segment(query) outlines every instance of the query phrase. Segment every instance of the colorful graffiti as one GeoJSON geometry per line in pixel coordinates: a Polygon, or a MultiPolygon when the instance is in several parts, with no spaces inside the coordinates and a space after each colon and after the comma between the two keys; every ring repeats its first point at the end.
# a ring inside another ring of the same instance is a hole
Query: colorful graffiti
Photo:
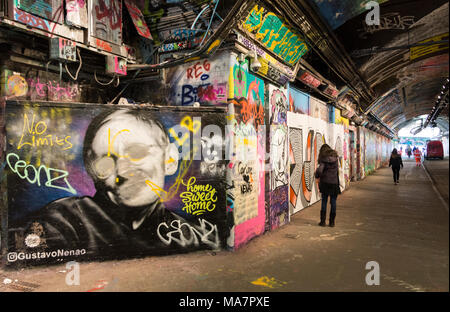
{"type": "Polygon", "coordinates": [[[305,41],[298,33],[283,22],[281,18],[274,13],[267,10],[263,7],[256,4],[242,23],[243,29],[253,36],[268,49],[280,57],[286,62],[291,65],[295,65],[298,61],[309,49],[305,41]]]}
{"type": "Polygon", "coordinates": [[[127,8],[134,25],[135,25],[138,34],[148,39],[153,39],[145,21],[145,20],[141,12],[135,3],[129,0],[125,0],[124,2],[127,8]]]}
{"type": "Polygon", "coordinates": [[[1,86],[5,96],[12,96],[19,97],[23,99],[57,101],[66,102],[70,101],[78,103],[81,97],[81,92],[79,86],[76,82],[68,82],[63,80],[58,82],[54,79],[49,79],[54,77],[54,75],[46,75],[50,78],[45,78],[39,77],[37,71],[28,71],[27,76],[22,73],[4,69],[2,72],[2,80],[5,84],[1,86]]]}
{"type": "Polygon", "coordinates": [[[212,132],[224,133],[226,117],[222,112],[201,112],[164,109],[164,113],[150,108],[129,109],[119,106],[112,109],[93,104],[88,108],[80,104],[49,106],[10,101],[6,104],[6,129],[8,146],[6,152],[7,201],[9,230],[8,253],[31,255],[18,259],[9,258],[9,264],[22,263],[31,265],[56,261],[95,259],[99,260],[148,254],[164,254],[201,249],[217,249],[226,245],[232,223],[227,224],[225,170],[218,170],[211,174],[209,170],[201,170],[203,162],[221,169],[226,166],[219,140],[214,139],[212,132]],[[61,250],[85,250],[77,255],[73,253],[57,253],[61,250]],[[54,257],[36,257],[39,253],[58,254],[54,257]]]}
{"type": "Polygon", "coordinates": [[[230,140],[230,161],[227,171],[227,181],[228,185],[227,196],[228,209],[232,209],[235,222],[233,248],[237,248],[254,237],[263,233],[265,225],[265,180],[264,175],[265,153],[265,146],[264,81],[248,72],[248,62],[239,62],[237,57],[232,57],[232,61],[229,71],[229,93],[228,126],[229,131],[228,136],[230,140]]]}
{"type": "Polygon", "coordinates": [[[63,1],[61,0],[14,0],[16,7],[22,10],[50,21],[61,22],[64,16],[62,10],[62,5],[63,1]]]}
{"type": "Polygon", "coordinates": [[[174,105],[187,106],[192,106],[196,101],[203,105],[226,105],[227,99],[227,86],[229,58],[224,54],[213,57],[213,59],[204,59],[193,62],[168,70],[167,77],[169,84],[170,92],[167,100],[174,105]]]}
{"type": "MultiPolygon", "coordinates": [[[[319,151],[323,144],[327,144],[338,151],[338,155],[342,157],[342,143],[340,138],[343,136],[343,126],[331,124],[321,119],[312,117],[304,114],[288,112],[289,150],[289,172],[290,176],[289,195],[289,205],[291,213],[295,213],[321,199],[321,197],[318,186],[318,182],[314,175],[315,171],[318,166],[318,157],[319,151]]],[[[340,164],[342,169],[342,160],[340,164]]]]}
{"type": "Polygon", "coordinates": [[[268,192],[266,195],[266,202],[268,202],[269,229],[274,229],[288,223],[289,221],[289,198],[288,194],[289,190],[288,181],[288,139],[287,116],[288,105],[287,94],[287,89],[283,88],[278,88],[270,84],[268,85],[269,105],[269,113],[268,120],[269,130],[267,143],[270,147],[270,170],[266,170],[266,175],[271,183],[266,186],[268,192]]]}
{"type": "Polygon", "coordinates": [[[66,21],[68,25],[74,25],[72,26],[87,28],[88,22],[88,17],[87,6],[85,0],[66,0],[66,10],[67,14],[66,17],[66,21]]]}
{"type": "Polygon", "coordinates": [[[100,39],[117,44],[121,45],[122,35],[122,1],[116,0],[93,0],[93,12],[91,15],[92,23],[94,26],[91,31],[93,36],[100,39]]]}
{"type": "Polygon", "coordinates": [[[289,111],[291,112],[309,115],[310,111],[309,106],[309,99],[310,99],[309,95],[300,91],[299,91],[294,88],[290,87],[289,90],[289,111]]]}

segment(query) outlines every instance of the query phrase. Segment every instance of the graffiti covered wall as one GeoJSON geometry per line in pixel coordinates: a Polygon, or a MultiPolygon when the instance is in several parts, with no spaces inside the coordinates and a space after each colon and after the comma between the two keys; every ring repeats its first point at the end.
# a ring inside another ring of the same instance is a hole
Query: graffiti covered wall
{"type": "Polygon", "coordinates": [[[317,181],[313,175],[318,165],[317,160],[319,151],[322,145],[328,142],[328,123],[320,119],[317,119],[304,114],[299,114],[288,112],[289,150],[289,171],[290,175],[289,198],[290,214],[295,213],[319,200],[320,194],[317,181]]]}
{"type": "Polygon", "coordinates": [[[225,246],[232,226],[232,217],[226,210],[226,162],[222,156],[224,149],[220,139],[225,131],[226,111],[214,109],[198,111],[164,108],[127,108],[120,106],[91,105],[87,110],[85,105],[37,105],[32,103],[8,101],[6,105],[6,185],[8,220],[8,263],[37,264],[47,262],[92,259],[124,258],[143,255],[164,254],[202,249],[217,249],[225,246]]]}
{"type": "Polygon", "coordinates": [[[281,226],[289,222],[289,207],[288,203],[289,199],[288,166],[288,135],[287,122],[288,100],[288,93],[286,88],[279,88],[271,84],[267,85],[268,103],[268,114],[266,114],[268,129],[266,144],[270,147],[270,167],[266,168],[266,196],[268,223],[269,228],[272,230],[281,226]]]}
{"type": "Polygon", "coordinates": [[[294,28],[287,24],[278,16],[274,13],[260,5],[255,5],[241,25],[242,29],[246,31],[249,36],[253,37],[265,47],[281,58],[290,65],[295,65],[299,60],[309,49],[305,41],[294,28]]]}
{"type": "Polygon", "coordinates": [[[229,53],[225,52],[214,56],[210,59],[202,59],[179,66],[167,69],[165,79],[168,83],[169,93],[168,101],[171,105],[192,106],[196,101],[203,105],[221,105],[226,106],[227,101],[230,60],[229,53]]]}
{"type": "Polygon", "coordinates": [[[37,70],[27,69],[26,74],[21,71],[16,71],[6,68],[1,69],[0,84],[1,95],[8,97],[12,97],[37,101],[47,101],[70,102],[79,102],[81,98],[81,88],[77,82],[71,81],[60,80],[58,75],[37,70]]]}
{"type": "Polygon", "coordinates": [[[309,107],[309,95],[307,95],[307,94],[290,87],[289,90],[289,111],[292,112],[308,115],[310,110],[309,107]]]}
{"type": "Polygon", "coordinates": [[[229,88],[228,131],[230,163],[227,168],[227,210],[233,212],[234,218],[234,248],[237,248],[254,237],[264,233],[265,217],[265,184],[264,173],[266,144],[265,139],[265,116],[264,81],[251,74],[248,69],[248,61],[240,62],[236,54],[231,54],[231,63],[229,75],[229,88]]]}

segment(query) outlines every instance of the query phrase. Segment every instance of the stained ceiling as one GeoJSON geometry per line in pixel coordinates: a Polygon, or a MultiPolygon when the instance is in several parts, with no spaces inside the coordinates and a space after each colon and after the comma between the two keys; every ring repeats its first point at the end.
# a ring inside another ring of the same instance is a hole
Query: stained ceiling
{"type": "MultiPolygon", "coordinates": [[[[310,0],[351,58],[363,78],[375,95],[375,100],[364,109],[366,113],[371,112],[392,129],[397,131],[419,116],[431,113],[449,75],[448,37],[449,27],[448,15],[449,7],[448,0],[418,0],[412,1],[396,0],[379,1],[380,25],[367,25],[366,16],[372,17],[373,7],[366,9],[366,0],[343,1],[339,0],[310,0]]],[[[448,90],[446,104],[440,112],[439,122],[436,122],[437,126],[448,132],[448,90]]]]}

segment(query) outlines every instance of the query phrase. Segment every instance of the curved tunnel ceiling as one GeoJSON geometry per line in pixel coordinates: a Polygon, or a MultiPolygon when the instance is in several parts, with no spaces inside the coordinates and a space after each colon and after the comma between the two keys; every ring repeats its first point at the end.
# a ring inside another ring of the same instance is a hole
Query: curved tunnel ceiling
{"type": "MultiPolygon", "coordinates": [[[[447,0],[415,0],[411,1],[399,0],[380,0],[380,25],[369,26],[366,22],[366,16],[370,11],[365,9],[366,0],[343,1],[339,0],[310,0],[316,7],[350,56],[364,78],[377,97],[376,101],[366,108],[366,112],[371,112],[392,129],[398,130],[412,119],[418,116],[430,113],[442,88],[449,71],[448,40],[449,25],[448,16],[449,5],[447,0]],[[437,44],[414,46],[412,45],[429,41],[441,42],[437,44]]],[[[441,112],[439,124],[446,123],[448,128],[448,106],[441,112]]]]}

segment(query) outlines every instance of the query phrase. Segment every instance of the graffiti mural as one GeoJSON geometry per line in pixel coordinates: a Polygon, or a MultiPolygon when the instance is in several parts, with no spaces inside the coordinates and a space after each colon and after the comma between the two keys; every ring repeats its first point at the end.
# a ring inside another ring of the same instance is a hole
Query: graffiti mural
{"type": "Polygon", "coordinates": [[[303,38],[293,29],[283,22],[281,18],[274,13],[269,11],[260,5],[255,5],[247,17],[242,23],[241,27],[250,35],[268,49],[283,59],[287,63],[294,66],[304,54],[308,52],[309,48],[303,38]]]}
{"type": "Polygon", "coordinates": [[[320,199],[320,195],[317,182],[314,176],[314,172],[318,166],[317,159],[320,148],[324,143],[328,143],[327,138],[327,125],[324,121],[316,119],[304,114],[296,114],[288,112],[289,140],[289,173],[290,177],[289,190],[289,200],[290,214],[295,213],[320,199]]]}
{"type": "Polygon", "coordinates": [[[81,92],[78,83],[70,81],[59,80],[58,75],[37,71],[29,70],[26,75],[20,72],[16,72],[6,69],[2,71],[1,87],[4,96],[14,96],[22,99],[35,100],[43,100],[63,102],[79,102],[81,97],[81,92]]]}
{"type": "Polygon", "coordinates": [[[49,21],[61,22],[64,19],[63,2],[62,0],[14,0],[15,6],[21,10],[25,11],[34,15],[36,15],[49,21]]]}
{"type": "Polygon", "coordinates": [[[88,24],[88,19],[87,4],[85,0],[66,0],[65,3],[66,13],[67,11],[66,17],[66,21],[68,25],[74,25],[72,26],[87,28],[88,24]]]}
{"type": "Polygon", "coordinates": [[[313,97],[310,97],[310,103],[309,101],[310,109],[309,111],[311,116],[315,118],[321,119],[327,122],[329,121],[329,109],[326,103],[317,99],[313,97]]]}
{"type": "Polygon", "coordinates": [[[247,61],[241,63],[236,56],[232,55],[229,77],[229,97],[233,100],[229,100],[228,119],[228,134],[231,157],[227,172],[228,189],[227,194],[227,209],[233,210],[234,218],[234,247],[237,248],[254,237],[263,233],[265,224],[265,177],[264,173],[265,157],[265,118],[264,109],[265,105],[264,92],[264,81],[249,73],[247,61]]]}
{"type": "Polygon", "coordinates": [[[168,101],[176,105],[185,106],[192,106],[196,101],[203,105],[226,105],[228,92],[227,90],[229,71],[229,55],[225,54],[221,54],[211,59],[202,59],[169,69],[167,73],[167,80],[169,83],[170,92],[168,101]]]}
{"type": "Polygon", "coordinates": [[[274,229],[288,223],[289,221],[289,207],[288,163],[288,138],[287,117],[288,103],[287,90],[284,88],[278,88],[270,84],[268,85],[269,105],[269,128],[270,132],[268,136],[270,151],[270,170],[266,171],[266,175],[269,175],[270,184],[266,186],[266,190],[269,186],[269,191],[266,195],[269,206],[269,228],[274,229]]]}
{"type": "Polygon", "coordinates": [[[90,2],[92,7],[91,22],[93,26],[91,31],[93,36],[102,40],[120,45],[122,38],[122,1],[118,0],[94,0],[90,2]]]}
{"type": "Polygon", "coordinates": [[[310,113],[310,98],[308,94],[302,92],[290,87],[289,90],[289,111],[292,112],[309,115],[310,113]]]}
{"type": "Polygon", "coordinates": [[[94,259],[98,260],[180,252],[202,249],[217,249],[225,246],[232,224],[227,224],[225,169],[222,141],[217,139],[225,130],[225,113],[221,110],[205,110],[201,112],[150,108],[128,109],[118,105],[113,109],[98,105],[85,105],[77,104],[52,106],[21,102],[8,102],[6,112],[6,139],[8,144],[5,156],[7,181],[8,241],[8,264],[36,264],[59,261],[94,259]],[[204,162],[217,168],[214,172],[203,170],[204,162]]]}

